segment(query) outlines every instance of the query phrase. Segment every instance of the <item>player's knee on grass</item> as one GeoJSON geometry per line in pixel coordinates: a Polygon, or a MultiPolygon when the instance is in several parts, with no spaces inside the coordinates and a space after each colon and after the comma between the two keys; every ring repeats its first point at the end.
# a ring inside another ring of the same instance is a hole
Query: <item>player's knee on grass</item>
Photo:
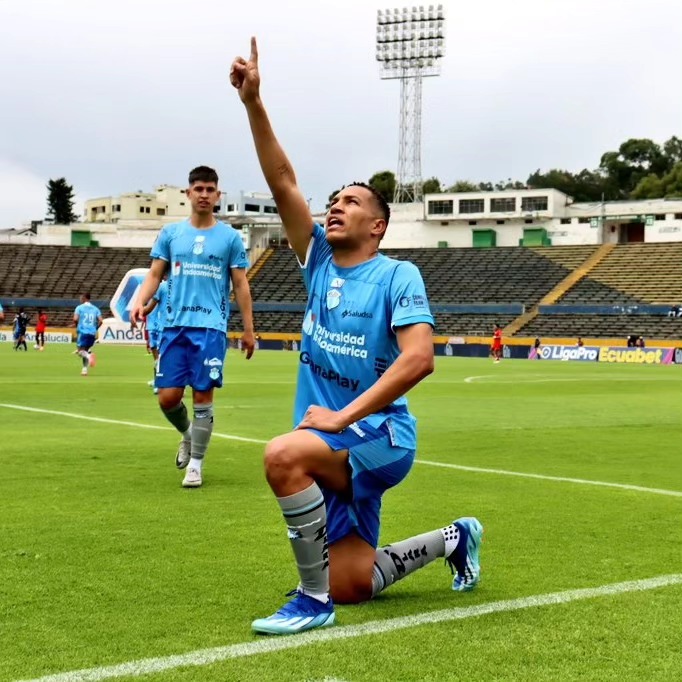
{"type": "Polygon", "coordinates": [[[373,594],[372,585],[371,573],[356,571],[349,571],[343,572],[334,570],[333,563],[330,566],[330,593],[334,602],[338,604],[355,604],[370,600],[373,594]]]}

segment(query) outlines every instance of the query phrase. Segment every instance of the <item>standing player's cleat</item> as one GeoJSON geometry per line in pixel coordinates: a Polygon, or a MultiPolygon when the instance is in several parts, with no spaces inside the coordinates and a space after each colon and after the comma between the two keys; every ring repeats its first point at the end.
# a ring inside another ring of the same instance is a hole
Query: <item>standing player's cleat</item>
{"type": "Polygon", "coordinates": [[[95,367],[96,365],[96,357],[94,352],[90,352],[88,358],[88,363],[90,367],[95,367]]]}
{"type": "Polygon", "coordinates": [[[83,367],[81,371],[81,375],[83,376],[87,376],[88,374],[88,369],[85,367],[83,367]]]}
{"type": "Polygon", "coordinates": [[[252,622],[252,630],[259,634],[271,634],[275,635],[294,634],[317,628],[334,625],[335,617],[333,603],[330,596],[325,604],[295,589],[287,595],[295,597],[272,615],[266,618],[258,619],[252,622]]]}
{"type": "Polygon", "coordinates": [[[155,383],[154,380],[149,380],[147,383],[148,386],[153,388],[155,383]]]}
{"type": "Polygon", "coordinates": [[[480,580],[480,572],[479,551],[483,533],[483,526],[475,517],[464,517],[454,521],[453,525],[459,530],[459,540],[457,546],[446,559],[454,576],[452,589],[456,591],[471,591],[480,580]]]}
{"type": "Polygon", "coordinates": [[[182,487],[189,488],[194,488],[201,487],[202,483],[203,484],[201,470],[193,468],[188,468],[182,482],[182,487]]]}
{"type": "Polygon", "coordinates": [[[191,456],[191,440],[186,440],[183,438],[180,442],[177,450],[175,462],[177,468],[181,470],[186,468],[189,463],[191,456]]]}

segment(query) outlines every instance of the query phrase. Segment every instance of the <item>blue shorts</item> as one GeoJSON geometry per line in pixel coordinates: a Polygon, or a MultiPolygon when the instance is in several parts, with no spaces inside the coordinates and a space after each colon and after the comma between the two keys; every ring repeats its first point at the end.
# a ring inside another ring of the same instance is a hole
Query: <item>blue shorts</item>
{"type": "Polygon", "coordinates": [[[94,346],[96,338],[94,334],[86,334],[79,331],[77,338],[77,348],[83,348],[88,350],[94,346]]]}
{"type": "Polygon", "coordinates": [[[151,349],[155,349],[159,348],[160,344],[161,336],[162,332],[159,330],[148,330],[149,346],[151,349]]]}
{"type": "Polygon", "coordinates": [[[348,499],[341,494],[323,489],[327,510],[327,523],[328,543],[332,544],[354,531],[374,548],[378,546],[380,522],[381,499],[384,492],[402,481],[411,469],[415,456],[414,450],[393,445],[388,424],[384,423],[378,430],[362,420],[339,433],[328,433],[313,429],[306,429],[318,436],[334,451],[349,450],[349,463],[352,470],[352,500],[348,499]]]}
{"type": "Polygon", "coordinates": [[[215,387],[221,387],[223,383],[223,370],[227,338],[225,332],[213,329],[185,327],[170,327],[163,330],[161,337],[155,387],[160,388],[183,388],[190,385],[194,390],[205,391],[215,387]]]}

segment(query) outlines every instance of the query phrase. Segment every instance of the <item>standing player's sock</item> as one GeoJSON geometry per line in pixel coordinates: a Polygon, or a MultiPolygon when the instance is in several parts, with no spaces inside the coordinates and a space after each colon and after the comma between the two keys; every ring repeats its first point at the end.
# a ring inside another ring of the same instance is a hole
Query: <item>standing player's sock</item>
{"type": "Polygon", "coordinates": [[[213,406],[211,402],[204,404],[196,404],[194,407],[194,416],[191,427],[191,458],[188,467],[201,471],[202,465],[211,436],[213,428],[213,406]]]}
{"type": "Polygon", "coordinates": [[[191,436],[190,428],[191,426],[188,416],[187,410],[183,402],[182,402],[169,409],[160,408],[167,420],[183,435],[183,439],[189,441],[191,436]]]}
{"type": "Polygon", "coordinates": [[[444,528],[419,535],[378,549],[376,553],[372,580],[373,596],[415,571],[427,565],[437,558],[448,556],[454,551],[459,540],[459,529],[455,526],[451,525],[444,528]]]}
{"type": "Polygon", "coordinates": [[[277,498],[287,525],[289,537],[296,561],[300,578],[299,589],[305,594],[326,603],[329,595],[329,553],[327,539],[327,527],[326,508],[323,495],[317,484],[313,483],[310,487],[293,495],[277,498]]]}

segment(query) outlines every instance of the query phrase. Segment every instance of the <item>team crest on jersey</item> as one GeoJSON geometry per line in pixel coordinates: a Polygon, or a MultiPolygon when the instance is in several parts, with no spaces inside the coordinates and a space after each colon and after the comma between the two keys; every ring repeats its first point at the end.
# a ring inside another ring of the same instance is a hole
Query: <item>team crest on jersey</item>
{"type": "Polygon", "coordinates": [[[333,278],[330,283],[330,286],[336,288],[340,288],[344,285],[345,281],[345,279],[340,278],[336,277],[338,278],[333,278]]]}
{"type": "Polygon", "coordinates": [[[303,332],[308,335],[312,335],[316,319],[316,315],[310,310],[309,310],[306,315],[303,322],[302,329],[303,332]]]}
{"type": "Polygon", "coordinates": [[[341,292],[336,289],[332,289],[327,292],[326,296],[326,300],[327,308],[331,310],[339,306],[341,298],[341,292]]]}
{"type": "Polygon", "coordinates": [[[198,255],[202,254],[204,250],[204,246],[205,236],[201,235],[195,237],[195,243],[194,241],[193,251],[194,255],[198,255]]]}
{"type": "Polygon", "coordinates": [[[211,380],[215,380],[219,379],[220,375],[220,370],[218,367],[214,367],[209,371],[209,376],[211,380]]]}

